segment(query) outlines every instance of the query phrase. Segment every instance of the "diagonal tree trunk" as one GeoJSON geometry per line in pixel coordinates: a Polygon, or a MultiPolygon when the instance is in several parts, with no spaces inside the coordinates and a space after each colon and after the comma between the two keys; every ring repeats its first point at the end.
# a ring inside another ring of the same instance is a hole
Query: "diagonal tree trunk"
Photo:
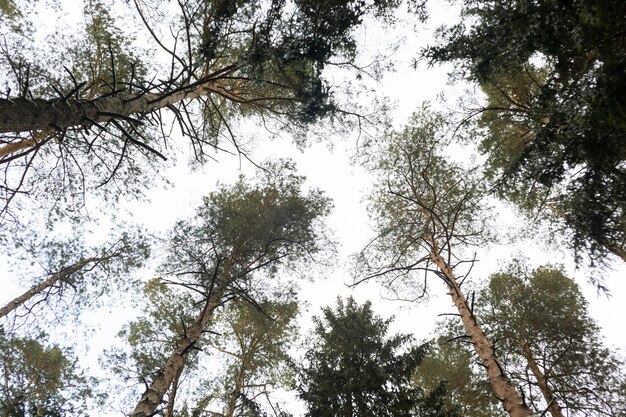
{"type": "MultiPolygon", "coordinates": [[[[94,122],[103,123],[113,119],[117,116],[126,117],[137,116],[155,111],[187,99],[193,99],[213,93],[238,102],[245,101],[239,96],[231,92],[217,82],[219,78],[234,70],[237,66],[232,66],[219,71],[218,78],[212,74],[188,85],[160,93],[145,93],[133,94],[121,92],[117,94],[103,96],[90,100],[70,98],[66,99],[30,99],[21,97],[9,99],[0,99],[0,133],[37,131],[51,128],[62,129],[86,127],[91,126],[94,122]]],[[[20,148],[17,144],[10,144],[0,149],[0,158],[20,148]]],[[[33,141],[29,139],[23,142],[29,144],[33,141]]]]}
{"type": "Polygon", "coordinates": [[[470,337],[476,352],[479,358],[486,369],[487,375],[492,391],[502,401],[504,409],[512,417],[527,417],[533,414],[524,402],[521,396],[505,374],[499,363],[491,343],[484,333],[468,305],[452,269],[440,254],[437,244],[431,236],[427,236],[426,240],[430,246],[430,256],[432,260],[443,274],[449,287],[449,292],[463,322],[466,332],[470,337]]]}
{"type": "Polygon", "coordinates": [[[50,288],[60,281],[65,279],[89,265],[95,266],[97,264],[109,260],[118,255],[111,255],[103,257],[92,257],[83,259],[77,262],[72,265],[61,270],[14,299],[1,308],[0,309],[0,318],[5,316],[35,296],[50,288]]]}
{"type": "Polygon", "coordinates": [[[520,343],[523,353],[523,355],[527,361],[545,400],[548,405],[548,409],[553,417],[564,417],[560,406],[556,400],[553,392],[548,383],[547,379],[537,363],[528,341],[524,339],[520,343]]]}
{"type": "Polygon", "coordinates": [[[185,334],[177,343],[176,348],[170,356],[161,370],[146,390],[129,417],[146,417],[153,416],[156,410],[163,401],[164,396],[184,367],[190,351],[200,338],[213,316],[214,311],[222,302],[228,288],[232,282],[231,273],[235,262],[240,252],[237,248],[233,248],[230,257],[221,273],[215,275],[218,282],[213,289],[202,310],[194,322],[187,330],[185,334]]]}
{"type": "Polygon", "coordinates": [[[208,325],[216,308],[222,303],[222,299],[230,283],[229,279],[224,279],[221,283],[216,286],[213,293],[210,298],[206,301],[202,311],[191,326],[187,330],[186,334],[178,341],[176,348],[167,360],[164,366],[144,393],[136,406],[129,417],[146,417],[153,416],[157,408],[161,404],[166,393],[184,367],[187,358],[190,351],[200,338],[203,332],[208,325]]]}
{"type": "Polygon", "coordinates": [[[167,406],[163,417],[174,417],[174,409],[177,392],[180,381],[180,378],[184,369],[184,364],[180,368],[176,374],[172,383],[171,389],[168,395],[168,399],[167,406]]]}

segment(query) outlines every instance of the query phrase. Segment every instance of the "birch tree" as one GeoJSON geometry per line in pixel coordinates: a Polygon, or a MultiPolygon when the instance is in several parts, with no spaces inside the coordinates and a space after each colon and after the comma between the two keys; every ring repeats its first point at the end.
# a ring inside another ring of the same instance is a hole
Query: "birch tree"
{"type": "Polygon", "coordinates": [[[428,294],[430,278],[434,275],[447,289],[484,368],[493,392],[509,415],[515,417],[528,416],[532,413],[500,364],[491,342],[485,334],[463,290],[463,284],[473,259],[467,256],[467,249],[484,243],[488,236],[481,201],[484,191],[476,173],[459,166],[443,153],[446,143],[442,133],[444,125],[442,118],[424,110],[412,118],[410,125],[400,132],[389,132],[380,144],[371,144],[369,166],[378,172],[379,180],[370,197],[372,215],[376,225],[376,236],[357,257],[360,274],[355,279],[355,285],[368,279],[381,278],[387,287],[402,299],[420,299],[428,294]]]}

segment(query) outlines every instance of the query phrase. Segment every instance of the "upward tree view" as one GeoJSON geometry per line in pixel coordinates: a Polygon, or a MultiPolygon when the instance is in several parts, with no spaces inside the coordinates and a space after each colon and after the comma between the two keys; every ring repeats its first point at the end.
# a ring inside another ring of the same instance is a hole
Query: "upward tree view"
{"type": "Polygon", "coordinates": [[[611,0],[259,0],[0,0],[0,365],[0,417],[120,416],[141,417],[501,417],[626,417],[626,375],[624,335],[603,333],[608,309],[618,312],[626,263],[626,2],[611,0]]]}

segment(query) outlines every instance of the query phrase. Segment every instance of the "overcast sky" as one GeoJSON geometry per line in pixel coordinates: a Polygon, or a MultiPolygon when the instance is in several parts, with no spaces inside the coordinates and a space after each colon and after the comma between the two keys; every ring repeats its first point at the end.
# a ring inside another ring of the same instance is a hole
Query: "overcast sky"
{"type": "MultiPolygon", "coordinates": [[[[311,314],[318,314],[321,306],[333,304],[337,296],[353,295],[360,301],[371,300],[376,311],[385,316],[396,314],[395,330],[413,333],[419,339],[428,338],[432,333],[438,314],[452,312],[452,305],[441,281],[431,280],[431,297],[427,302],[415,305],[381,299],[378,285],[372,283],[353,290],[346,286],[351,280],[351,272],[348,268],[348,257],[363,247],[371,233],[366,208],[362,201],[373,179],[360,167],[351,163],[356,151],[357,136],[332,138],[332,149],[327,142],[315,143],[300,152],[287,137],[269,141],[265,132],[252,130],[248,133],[256,138],[249,146],[251,159],[260,162],[268,158],[289,157],[295,160],[300,173],[308,177],[307,186],[321,188],[333,199],[335,208],[328,222],[340,245],[338,264],[328,275],[312,282],[302,283],[300,297],[311,306],[301,319],[303,328],[309,328],[311,314]]],[[[626,338],[623,331],[623,317],[626,312],[626,267],[615,259],[614,269],[601,271],[576,270],[569,254],[554,250],[546,250],[539,241],[520,241],[514,246],[476,249],[479,261],[470,279],[478,280],[497,270],[499,263],[505,263],[518,253],[524,254],[536,266],[547,263],[561,263],[582,288],[587,298],[591,315],[601,326],[608,345],[626,351],[626,338]],[[612,296],[597,295],[595,287],[587,282],[590,273],[603,275],[612,296]]],[[[453,105],[461,90],[447,85],[446,68],[426,68],[422,65],[415,71],[410,65],[420,49],[431,37],[425,27],[414,33],[408,24],[403,30],[382,32],[372,26],[366,29],[361,40],[366,48],[379,48],[391,39],[405,38],[401,47],[392,58],[396,61],[396,72],[390,73],[378,84],[373,84],[378,93],[391,98],[395,126],[402,126],[423,101],[438,103],[437,95],[446,90],[449,105],[453,105]]],[[[202,197],[215,188],[216,184],[232,183],[240,173],[253,174],[253,166],[244,159],[225,154],[216,154],[217,161],[208,163],[202,171],[191,173],[183,157],[167,174],[175,186],[169,190],[150,190],[151,202],[126,206],[135,213],[134,219],[143,222],[153,230],[167,230],[175,220],[191,216],[202,197]]],[[[89,323],[101,325],[89,356],[93,362],[97,356],[98,347],[106,344],[129,318],[125,310],[107,308],[87,315],[89,323]]],[[[0,266],[3,289],[0,293],[0,302],[4,303],[25,287],[13,279],[14,273],[6,270],[6,266],[0,266]]],[[[454,18],[454,10],[443,4],[432,6],[430,28],[454,18]]],[[[510,211],[502,220],[504,224],[513,224],[510,211]]],[[[141,271],[145,279],[153,277],[150,271],[141,271]]]]}

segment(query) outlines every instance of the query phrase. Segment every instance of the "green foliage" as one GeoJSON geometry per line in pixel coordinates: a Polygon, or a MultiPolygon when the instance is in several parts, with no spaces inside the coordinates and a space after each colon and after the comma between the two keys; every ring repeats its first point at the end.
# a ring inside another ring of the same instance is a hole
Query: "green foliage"
{"type": "Polygon", "coordinates": [[[371,143],[365,153],[365,164],[379,175],[369,197],[371,218],[376,222],[376,236],[356,258],[361,273],[367,277],[386,277],[389,289],[398,297],[412,299],[424,296],[427,287],[414,284],[423,279],[424,270],[429,268],[431,250],[443,251],[444,257],[455,252],[452,256],[459,257],[468,246],[483,244],[489,239],[488,216],[481,199],[485,193],[485,188],[480,178],[473,169],[464,167],[452,160],[444,151],[449,142],[445,136],[446,125],[442,116],[425,109],[414,115],[406,128],[399,132],[389,131],[379,143],[371,143]],[[434,239],[439,248],[431,248],[430,237],[434,239]]]}
{"type": "Polygon", "coordinates": [[[314,317],[315,328],[310,339],[303,366],[299,370],[299,395],[306,402],[308,409],[307,416],[451,416],[455,414],[445,412],[439,399],[443,392],[436,392],[434,397],[424,397],[422,389],[411,382],[411,377],[422,361],[426,350],[424,346],[408,346],[412,337],[405,335],[387,336],[391,319],[385,320],[375,315],[369,302],[360,306],[350,297],[345,303],[338,298],[336,309],[323,308],[323,318],[314,317]]]}
{"type": "Polygon", "coordinates": [[[259,394],[269,393],[271,386],[288,384],[289,373],[284,369],[285,351],[295,329],[291,322],[298,311],[291,292],[284,290],[285,282],[274,283],[281,268],[287,267],[297,274],[301,265],[327,250],[329,242],[324,237],[321,220],[330,210],[329,200],[318,190],[302,193],[304,178],[295,174],[293,164],[287,161],[265,164],[254,183],[242,178],[229,188],[225,186],[205,198],[192,219],[178,222],[163,243],[168,252],[160,269],[164,277],[147,282],[143,295],[138,301],[144,305],[144,315],[126,327],[120,334],[131,348],[113,350],[103,360],[112,371],[127,381],[146,382],[158,377],[173,348],[187,337],[187,330],[198,323],[198,317],[209,314],[211,321],[203,328],[204,332],[185,358],[185,365],[167,393],[167,405],[183,412],[186,405],[174,401],[181,397],[194,403],[186,409],[193,415],[215,406],[228,407],[233,400],[233,406],[254,409],[260,401],[259,394]],[[206,365],[208,355],[218,355],[215,350],[227,355],[218,360],[227,365],[224,374],[217,376],[206,365]],[[207,313],[202,309],[210,299],[213,307],[207,313]],[[217,286],[223,286],[224,290],[218,297],[215,293],[217,286]],[[194,380],[182,388],[182,381],[194,380]]]}
{"type": "Polygon", "coordinates": [[[574,2],[552,0],[511,2],[498,0],[485,1],[465,0],[462,23],[440,30],[439,44],[426,50],[423,54],[432,62],[457,62],[456,74],[477,82],[486,90],[488,100],[483,121],[488,128],[487,136],[481,140],[491,171],[499,176],[498,193],[535,213],[547,207],[553,208],[555,222],[563,221],[567,227],[571,243],[577,254],[588,252],[594,260],[600,260],[609,251],[625,259],[626,225],[624,210],[626,203],[626,173],[624,163],[626,156],[626,101],[621,91],[626,90],[625,19],[626,3],[613,0],[586,0],[574,2]],[[520,88],[528,91],[526,102],[510,100],[520,88]],[[540,62],[540,71],[534,64],[540,62]]]}
{"type": "MultiPolygon", "coordinates": [[[[271,294],[267,300],[258,302],[254,305],[246,301],[239,301],[228,304],[215,320],[211,330],[216,334],[206,342],[215,353],[213,360],[225,364],[225,370],[215,379],[205,381],[197,391],[199,397],[198,404],[220,403],[224,415],[245,416],[253,417],[264,415],[266,409],[276,409],[270,401],[271,392],[277,388],[291,388],[293,381],[287,351],[294,339],[298,329],[294,322],[298,309],[294,294],[288,292],[284,294],[271,294]]],[[[203,410],[208,406],[196,408],[203,410]]]]}
{"type": "Polygon", "coordinates": [[[89,399],[96,399],[92,389],[95,381],[86,377],[78,367],[77,360],[70,350],[64,349],[56,345],[46,345],[46,334],[39,334],[36,338],[22,337],[8,337],[0,327],[0,415],[8,417],[28,417],[32,416],[57,417],[69,415],[76,416],[86,416],[91,414],[87,408],[89,399]]]}
{"type": "Polygon", "coordinates": [[[329,243],[320,227],[321,219],[329,213],[331,201],[318,190],[311,190],[306,195],[302,193],[303,177],[296,175],[293,164],[287,160],[265,165],[259,172],[259,180],[256,184],[247,182],[243,177],[232,187],[224,187],[205,198],[193,219],[177,223],[169,239],[169,256],[162,269],[169,274],[189,275],[194,285],[208,287],[214,284],[212,272],[228,259],[232,261],[230,279],[238,281],[242,286],[252,278],[256,270],[270,277],[275,275],[280,266],[291,267],[300,262],[310,260],[321,251],[329,250],[329,243]]]}
{"type": "Polygon", "coordinates": [[[603,345],[598,326],[589,316],[586,302],[577,284],[565,275],[561,269],[547,266],[528,271],[520,261],[510,265],[508,270],[490,276],[488,286],[482,290],[475,311],[491,338],[497,341],[497,350],[502,353],[502,363],[510,377],[526,392],[526,399],[541,412],[546,406],[529,365],[528,358],[524,356],[523,345],[527,344],[561,407],[576,416],[621,416],[625,411],[623,385],[626,380],[622,371],[623,363],[603,345]]]}
{"type": "Polygon", "coordinates": [[[442,399],[447,410],[455,411],[460,417],[469,417],[500,416],[504,415],[501,405],[492,394],[487,380],[478,376],[481,371],[475,367],[473,350],[445,337],[439,337],[429,348],[423,361],[417,369],[413,377],[417,384],[429,392],[435,391],[441,386],[445,386],[446,394],[442,399]]]}
{"type": "Polygon", "coordinates": [[[10,257],[10,263],[15,275],[22,283],[23,291],[38,285],[55,276],[59,277],[27,300],[11,317],[14,325],[45,326],[49,312],[56,321],[69,317],[77,319],[87,306],[94,308],[107,296],[121,294],[133,287],[136,281],[132,278],[132,274],[143,266],[150,255],[151,243],[144,230],[127,228],[120,224],[118,230],[111,233],[103,244],[88,246],[83,232],[73,228],[68,234],[56,229],[48,234],[35,232],[32,228],[11,229],[13,246],[4,253],[10,257]]]}
{"type": "MultiPolygon", "coordinates": [[[[157,375],[179,338],[184,336],[185,326],[189,326],[193,321],[195,312],[193,307],[179,292],[175,291],[158,279],[152,279],[146,283],[143,289],[144,314],[128,324],[117,335],[124,341],[127,348],[122,349],[116,348],[108,351],[101,361],[111,372],[119,377],[123,382],[145,383],[157,375]]],[[[188,361],[193,364],[195,360],[195,355],[188,361]]]]}

